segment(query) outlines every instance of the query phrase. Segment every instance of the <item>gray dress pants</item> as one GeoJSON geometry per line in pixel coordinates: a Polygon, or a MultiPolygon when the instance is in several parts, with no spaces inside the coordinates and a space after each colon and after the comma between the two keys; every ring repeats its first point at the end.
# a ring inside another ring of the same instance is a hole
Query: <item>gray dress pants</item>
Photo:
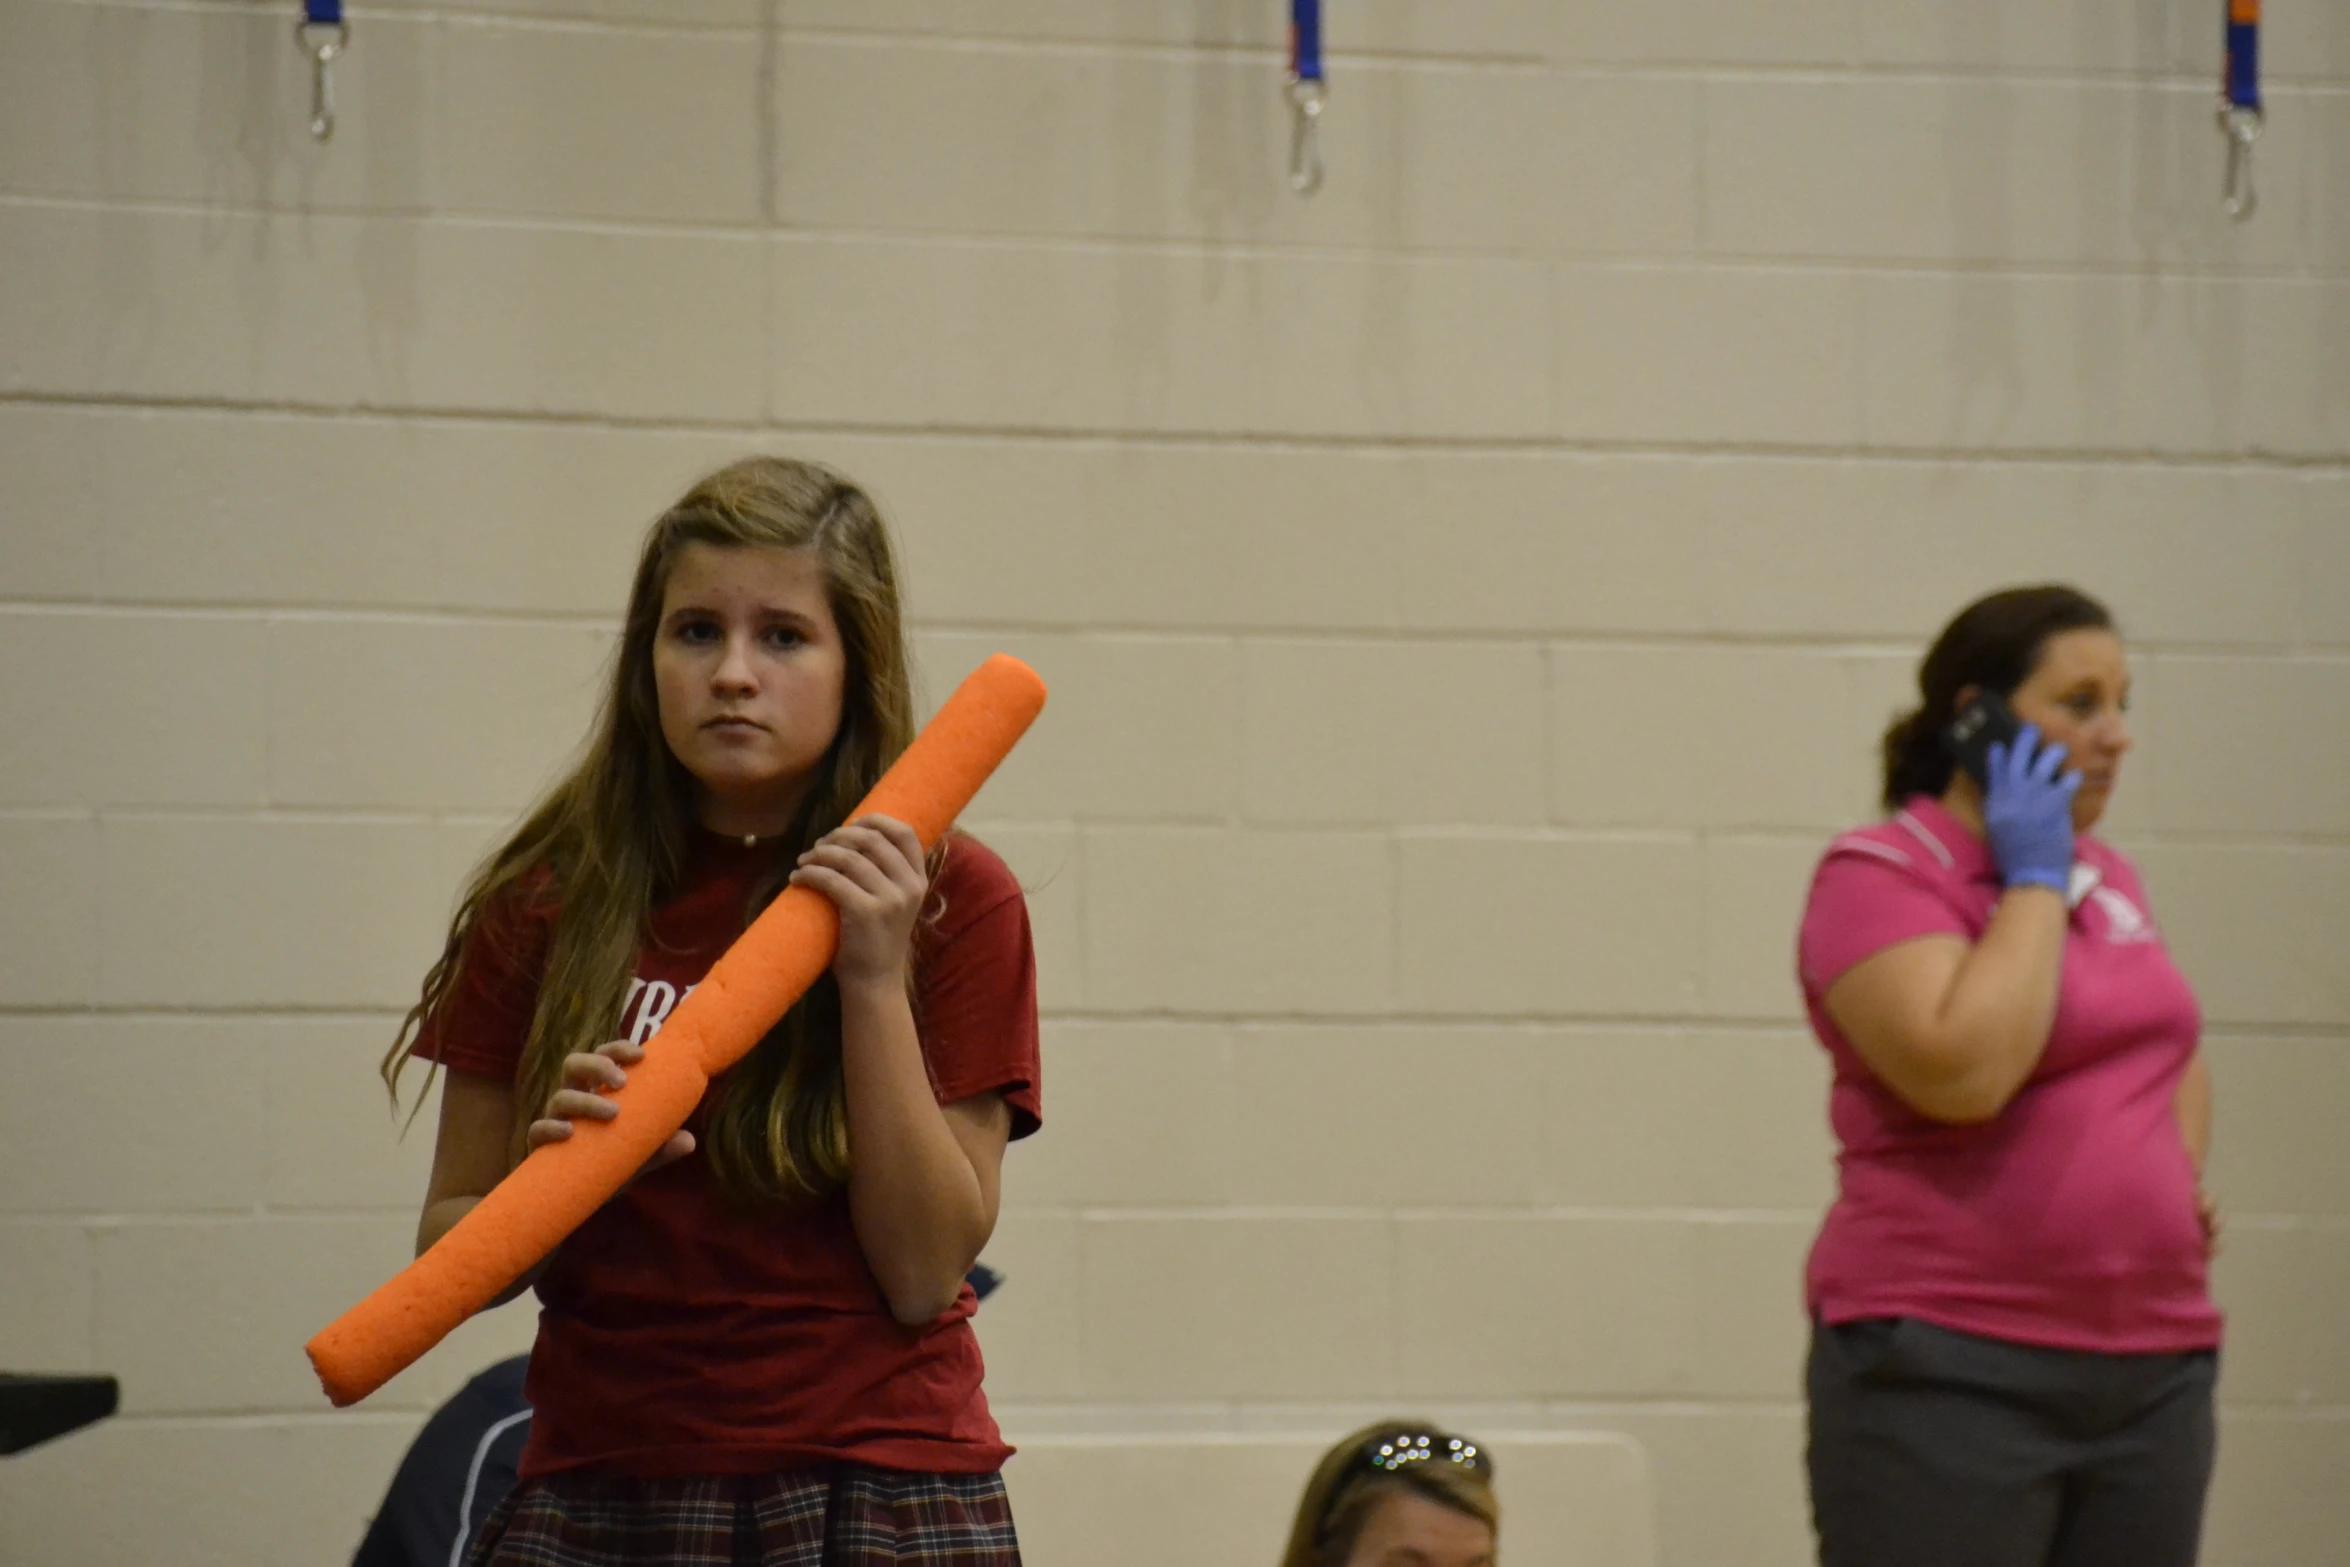
{"type": "Polygon", "coordinates": [[[2109,1355],[2037,1348],[1963,1334],[1909,1318],[1815,1327],[1807,1372],[1809,1408],[1808,1470],[1821,1567],[2191,1567],[2197,1558],[2204,1500],[2215,1451],[2213,1400],[2218,1354],[2109,1355]]]}

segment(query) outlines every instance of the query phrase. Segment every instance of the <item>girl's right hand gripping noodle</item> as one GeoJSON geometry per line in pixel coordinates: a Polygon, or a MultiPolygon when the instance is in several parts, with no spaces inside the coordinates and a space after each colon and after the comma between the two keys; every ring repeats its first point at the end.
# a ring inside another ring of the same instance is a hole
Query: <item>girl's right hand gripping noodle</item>
{"type": "MultiPolygon", "coordinates": [[[[331,1401],[345,1407],[372,1393],[530,1269],[616,1193],[691,1115],[712,1078],[748,1054],[829,966],[838,940],[837,910],[820,892],[787,886],[668,1017],[652,1050],[615,1095],[620,1111],[610,1122],[578,1121],[571,1138],[539,1147],[426,1253],[308,1343],[307,1352],[331,1401]]],[[[1042,710],[1046,690],[1035,672],[1014,658],[997,654],[970,675],[851,816],[888,815],[912,826],[926,847],[934,846],[1042,710]]]]}

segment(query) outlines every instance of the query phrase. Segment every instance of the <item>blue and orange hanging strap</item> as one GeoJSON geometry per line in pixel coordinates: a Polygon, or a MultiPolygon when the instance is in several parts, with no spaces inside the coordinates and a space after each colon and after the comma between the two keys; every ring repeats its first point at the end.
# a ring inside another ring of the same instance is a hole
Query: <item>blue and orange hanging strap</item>
{"type": "Polygon", "coordinates": [[[2249,220],[2258,206],[2252,166],[2253,145],[2262,131],[2264,113],[2260,91],[2259,54],[2260,0],[2226,0],[2224,85],[2217,120],[2228,141],[2223,207],[2229,216],[2238,221],[2249,220]]]}
{"type": "Polygon", "coordinates": [[[1326,99],[1322,60],[1321,9],[1319,0],[1291,0],[1290,65],[1285,93],[1292,112],[1290,184],[1299,194],[1311,194],[1322,182],[1323,166],[1318,136],[1318,120],[1326,99]]]}
{"type": "Polygon", "coordinates": [[[312,65],[312,106],[310,131],[321,142],[331,137],[336,120],[331,63],[347,49],[350,33],[340,0],[304,0],[303,15],[295,30],[296,41],[312,65]]]}

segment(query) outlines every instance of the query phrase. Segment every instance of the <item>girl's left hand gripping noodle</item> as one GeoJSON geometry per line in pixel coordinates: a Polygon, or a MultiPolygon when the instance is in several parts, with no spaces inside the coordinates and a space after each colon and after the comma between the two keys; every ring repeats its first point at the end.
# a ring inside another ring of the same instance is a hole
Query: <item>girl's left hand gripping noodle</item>
{"type": "MultiPolygon", "coordinates": [[[[609,1122],[577,1121],[571,1138],[539,1147],[421,1257],[308,1343],[307,1352],[331,1401],[345,1407],[371,1394],[529,1270],[616,1193],[692,1114],[712,1078],[749,1053],[829,966],[838,941],[837,910],[821,893],[787,886],[664,1022],[657,1043],[615,1096],[620,1112],[609,1122]]],[[[926,848],[935,845],[1037,716],[1046,698],[1043,682],[1025,663],[997,654],[966,680],[851,816],[887,815],[913,826],[926,848]]]]}

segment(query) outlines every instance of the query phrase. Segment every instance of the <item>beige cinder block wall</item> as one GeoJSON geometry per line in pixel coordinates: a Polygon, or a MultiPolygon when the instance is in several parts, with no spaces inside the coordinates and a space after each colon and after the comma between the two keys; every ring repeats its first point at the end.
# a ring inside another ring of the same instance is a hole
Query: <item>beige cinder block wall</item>
{"type": "Polygon", "coordinates": [[[1050,1024],[1050,1128],[1014,1154],[985,1331],[995,1396],[1014,1431],[1324,1428],[1401,1405],[1477,1426],[1622,1429],[1649,1444],[1671,1567],[1801,1563],[1797,1265],[1830,1183],[1818,1067],[1787,978],[1794,905],[1816,846],[1868,810],[1871,741],[1926,634],[1976,589],[2069,576],[2109,595],[2136,637],[2145,745],[2115,822],[2210,1010],[2233,1327],[2209,1560],[2223,1567],[2324,1567],[2350,1557],[2350,1139],[2350,980],[2350,10],[2274,5],[2258,221],[2217,215],[2216,4],[2115,0],[1352,1],[1330,7],[1329,185],[1309,202],[1285,190],[1275,0],[402,0],[359,10],[332,145],[312,146],[287,5],[0,0],[0,1368],[105,1368],[125,1382],[120,1420],[0,1467],[0,1559],[53,1564],[337,1561],[423,1409],[530,1327],[495,1314],[356,1415],[323,1412],[297,1345],[404,1257],[426,1150],[395,1143],[370,1075],[468,863],[577,738],[640,526],[694,472],[753,446],[822,454],[869,481],[901,519],[934,690],[991,647],[1030,656],[1057,685],[1050,721],[984,800],[982,825],[1032,880],[1050,1024]]]}

